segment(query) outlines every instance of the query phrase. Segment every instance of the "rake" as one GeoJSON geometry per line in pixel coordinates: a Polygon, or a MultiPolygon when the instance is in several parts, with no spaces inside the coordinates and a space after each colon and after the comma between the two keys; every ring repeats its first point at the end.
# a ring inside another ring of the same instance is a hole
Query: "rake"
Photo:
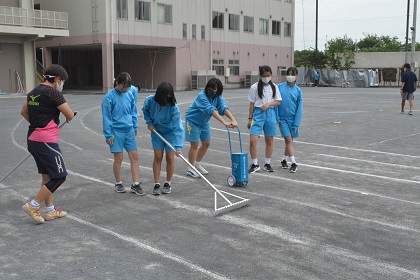
{"type": "MultiPolygon", "coordinates": [[[[1,184],[14,170],[15,170],[24,162],[31,156],[31,153],[29,153],[17,164],[5,175],[4,175],[0,181],[1,184]]],[[[62,128],[67,122],[68,121],[64,121],[59,127],[60,128],[62,128]]],[[[78,112],[76,111],[74,111],[74,115],[75,117],[78,112]]]]}
{"type": "MultiPolygon", "coordinates": [[[[215,193],[214,212],[214,216],[220,215],[224,213],[230,212],[236,209],[249,205],[250,200],[230,193],[225,191],[219,190],[203,175],[182,155],[178,156],[191,168],[208,184],[214,189],[215,193]],[[217,208],[217,197],[218,195],[223,198],[228,205],[217,208]],[[241,200],[236,202],[232,202],[225,196],[227,195],[241,200]]],[[[175,148],[164,138],[155,130],[152,131],[167,145],[175,152],[175,148]]]]}

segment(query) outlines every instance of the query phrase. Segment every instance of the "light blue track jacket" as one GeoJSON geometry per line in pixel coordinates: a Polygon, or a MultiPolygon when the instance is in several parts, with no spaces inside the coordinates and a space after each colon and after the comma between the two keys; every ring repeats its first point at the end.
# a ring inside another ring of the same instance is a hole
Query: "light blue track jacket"
{"type": "Polygon", "coordinates": [[[114,133],[113,132],[114,130],[123,131],[127,131],[133,128],[136,132],[138,128],[138,114],[134,96],[130,89],[125,93],[120,93],[114,87],[110,92],[106,94],[102,102],[103,129],[103,133],[106,139],[107,140],[111,140],[114,133]]]}
{"type": "Polygon", "coordinates": [[[224,116],[224,110],[229,109],[225,102],[224,98],[221,95],[213,99],[208,97],[205,93],[203,89],[198,95],[191,106],[188,109],[186,113],[186,120],[198,126],[202,126],[206,124],[211,119],[213,111],[216,110],[218,111],[219,115],[224,116]]]}
{"type": "Polygon", "coordinates": [[[167,141],[173,145],[176,150],[181,150],[184,142],[184,130],[181,119],[180,115],[180,111],[178,105],[172,106],[172,107],[168,104],[162,107],[154,100],[154,95],[150,95],[145,99],[144,104],[142,109],[145,121],[148,127],[149,126],[153,125],[156,129],[158,133],[162,135],[167,141]]]}
{"type": "Polygon", "coordinates": [[[278,85],[282,99],[280,105],[276,107],[277,113],[277,119],[280,123],[280,121],[287,121],[292,124],[292,127],[299,127],[301,123],[303,112],[303,106],[302,91],[295,83],[291,88],[287,82],[283,82],[278,85]]]}

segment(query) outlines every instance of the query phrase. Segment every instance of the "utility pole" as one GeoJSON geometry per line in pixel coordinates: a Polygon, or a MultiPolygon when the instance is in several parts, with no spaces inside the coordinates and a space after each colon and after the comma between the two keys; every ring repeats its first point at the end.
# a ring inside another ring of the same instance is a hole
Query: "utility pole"
{"type": "Polygon", "coordinates": [[[315,45],[315,49],[317,53],[318,51],[318,0],[316,0],[316,32],[315,45]]]}
{"type": "Polygon", "coordinates": [[[408,0],[407,7],[407,14],[406,29],[405,52],[405,63],[409,62],[408,61],[408,40],[409,20],[410,4],[410,0],[408,0]]]}
{"type": "Polygon", "coordinates": [[[415,60],[415,54],[416,36],[416,25],[417,7],[417,0],[414,0],[414,4],[413,19],[413,24],[411,28],[412,32],[412,38],[411,57],[411,68],[414,72],[415,70],[416,64],[417,64],[415,60]]]}

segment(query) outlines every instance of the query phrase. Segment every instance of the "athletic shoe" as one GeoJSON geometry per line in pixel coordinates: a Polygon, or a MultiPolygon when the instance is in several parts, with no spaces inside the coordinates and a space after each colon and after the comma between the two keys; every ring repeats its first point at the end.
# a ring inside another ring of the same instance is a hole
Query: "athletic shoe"
{"type": "Polygon", "coordinates": [[[404,110],[401,110],[400,114],[404,114],[404,110]]]}
{"type": "Polygon", "coordinates": [[[411,109],[408,113],[409,115],[413,115],[413,111],[412,113],[411,109]]]}
{"type": "Polygon", "coordinates": [[[254,164],[253,163],[249,169],[249,173],[254,173],[260,170],[260,168],[258,164],[256,165],[254,164]]]}
{"type": "Polygon", "coordinates": [[[141,181],[140,183],[132,186],[130,191],[135,194],[138,195],[145,195],[145,194],[141,187],[140,188],[141,181]]]}
{"type": "Polygon", "coordinates": [[[297,164],[296,163],[292,163],[291,168],[290,166],[289,172],[294,173],[296,173],[297,169],[297,164]]]}
{"type": "Polygon", "coordinates": [[[171,193],[171,187],[169,183],[165,183],[162,190],[162,194],[167,194],[171,193]]]}
{"type": "Polygon", "coordinates": [[[189,168],[187,170],[187,175],[192,176],[190,177],[198,178],[200,177],[193,169],[189,168]]]}
{"type": "Polygon", "coordinates": [[[45,215],[45,220],[48,221],[67,216],[67,212],[61,210],[55,207],[53,212],[45,212],[44,217],[45,215]]]}
{"type": "Polygon", "coordinates": [[[273,167],[272,169],[271,165],[266,163],[267,164],[265,164],[263,169],[268,172],[274,172],[273,167]]]}
{"type": "Polygon", "coordinates": [[[206,175],[209,173],[207,170],[200,165],[197,165],[196,163],[195,167],[201,174],[206,175]]]}
{"type": "Polygon", "coordinates": [[[31,207],[29,202],[22,206],[22,210],[26,213],[34,220],[38,223],[42,223],[45,221],[43,217],[41,216],[40,211],[40,207],[33,208],[31,207]]]}
{"type": "Polygon", "coordinates": [[[160,195],[161,193],[160,184],[155,184],[154,187],[152,194],[155,195],[160,195]]]}
{"type": "Polygon", "coordinates": [[[288,165],[286,160],[283,160],[281,161],[282,169],[288,169],[288,165]]]}
{"type": "Polygon", "coordinates": [[[126,191],[126,190],[122,184],[115,184],[115,191],[119,193],[125,193],[126,191]]]}

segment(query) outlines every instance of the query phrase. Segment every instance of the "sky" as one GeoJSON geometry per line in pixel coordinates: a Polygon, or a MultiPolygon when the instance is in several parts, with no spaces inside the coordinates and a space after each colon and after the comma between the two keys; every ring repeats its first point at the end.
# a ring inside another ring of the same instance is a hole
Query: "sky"
{"type": "MultiPolygon", "coordinates": [[[[354,41],[358,41],[370,34],[375,34],[379,36],[384,36],[397,37],[401,43],[405,43],[407,12],[407,6],[408,0],[318,0],[318,49],[322,51],[325,49],[325,43],[330,40],[338,38],[343,38],[345,34],[354,41]]],[[[295,50],[304,50],[315,49],[316,25],[316,0],[295,0],[295,50]]],[[[409,27],[413,26],[414,0],[410,0],[410,12],[409,27]]],[[[420,1],[417,2],[417,18],[416,27],[420,31],[420,1]]],[[[420,41],[420,33],[416,33],[416,41],[420,41]]],[[[411,30],[409,30],[409,36],[410,40],[412,36],[411,30]]]]}

